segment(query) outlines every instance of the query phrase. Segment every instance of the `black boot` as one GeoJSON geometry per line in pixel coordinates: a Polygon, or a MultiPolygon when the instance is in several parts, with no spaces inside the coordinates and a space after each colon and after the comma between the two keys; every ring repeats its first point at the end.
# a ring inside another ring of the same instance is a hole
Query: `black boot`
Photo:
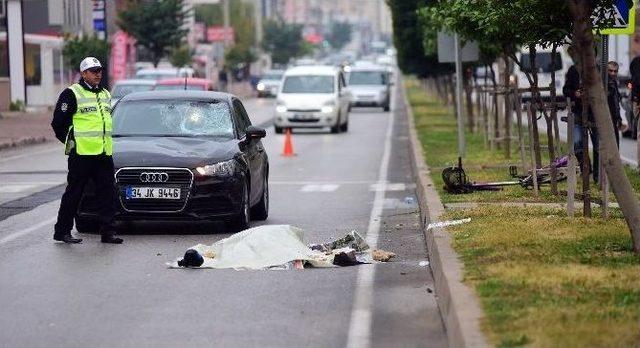
{"type": "Polygon", "coordinates": [[[56,241],[60,241],[69,244],[77,244],[82,242],[82,238],[74,238],[69,232],[68,234],[58,235],[54,235],[53,239],[56,241]]]}
{"type": "Polygon", "coordinates": [[[124,239],[116,237],[113,235],[102,235],[101,238],[101,242],[103,243],[118,244],[122,244],[124,239]]]}

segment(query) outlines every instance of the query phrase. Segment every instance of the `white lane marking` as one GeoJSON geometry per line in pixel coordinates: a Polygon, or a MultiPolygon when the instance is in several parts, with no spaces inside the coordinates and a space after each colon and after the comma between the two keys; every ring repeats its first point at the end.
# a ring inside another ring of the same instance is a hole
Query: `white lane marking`
{"type": "MultiPolygon", "coordinates": [[[[357,285],[354,303],[350,320],[347,343],[347,348],[364,347],[369,347],[371,336],[373,288],[376,270],[375,265],[362,265],[358,267],[357,285]]],[[[382,214],[387,181],[387,175],[390,159],[391,138],[394,120],[394,112],[391,112],[384,144],[384,150],[378,176],[378,186],[380,190],[375,191],[374,203],[372,208],[366,236],[366,241],[372,249],[376,248],[380,229],[380,218],[382,214]]]]}
{"type": "Polygon", "coordinates": [[[331,184],[338,185],[370,185],[375,181],[333,181],[329,182],[313,181],[286,181],[282,180],[278,181],[269,180],[269,185],[327,185],[331,184]]]}
{"type": "Polygon", "coordinates": [[[398,183],[392,183],[386,184],[384,188],[379,184],[377,182],[376,184],[372,184],[370,187],[370,191],[375,191],[384,190],[388,192],[391,191],[404,191],[408,189],[412,189],[416,186],[412,184],[398,183]]]}
{"type": "Polygon", "coordinates": [[[303,192],[332,192],[336,190],[339,186],[340,185],[330,184],[326,184],[322,185],[306,185],[302,187],[300,191],[303,192]]]}
{"type": "Polygon", "coordinates": [[[7,236],[0,239],[0,245],[1,245],[28,234],[45,226],[53,224],[56,221],[57,217],[53,217],[24,229],[13,233],[7,236]]]}
{"type": "Polygon", "coordinates": [[[28,190],[36,187],[39,185],[18,184],[10,184],[6,185],[0,186],[0,193],[16,193],[28,190]]]}
{"type": "Polygon", "coordinates": [[[10,161],[26,157],[32,157],[36,155],[44,154],[57,151],[62,151],[61,148],[56,147],[44,149],[44,150],[30,152],[12,156],[0,158],[0,162],[10,161]]]}

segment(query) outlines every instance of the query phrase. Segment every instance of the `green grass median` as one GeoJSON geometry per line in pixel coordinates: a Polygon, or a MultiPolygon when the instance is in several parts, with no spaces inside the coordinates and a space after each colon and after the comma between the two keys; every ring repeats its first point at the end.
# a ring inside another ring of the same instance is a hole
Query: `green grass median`
{"type": "MultiPolygon", "coordinates": [[[[521,187],[508,187],[501,191],[454,195],[442,191],[441,168],[456,164],[457,157],[457,141],[456,122],[452,110],[427,94],[416,80],[407,78],[405,84],[408,98],[413,110],[417,130],[432,177],[444,203],[470,203],[471,208],[447,209],[443,219],[471,218],[471,222],[447,228],[453,235],[453,246],[462,259],[465,269],[465,283],[474,288],[479,297],[486,316],[481,327],[494,346],[578,347],[591,346],[631,347],[640,346],[640,257],[633,254],[629,232],[619,210],[613,210],[609,219],[603,220],[595,208],[593,218],[567,218],[565,210],[543,203],[562,203],[567,198],[550,195],[548,187],[544,187],[539,197],[534,197],[533,192],[521,187]],[[540,203],[544,206],[526,207],[502,206],[497,203],[526,203],[540,203]],[[474,203],[490,203],[475,207],[474,203]]],[[[491,151],[485,148],[482,135],[466,132],[467,154],[464,163],[466,173],[474,181],[509,180],[507,165],[519,160],[515,149],[511,160],[506,160],[503,150],[491,151]]],[[[635,189],[640,185],[640,180],[634,171],[627,170],[635,189]]]]}

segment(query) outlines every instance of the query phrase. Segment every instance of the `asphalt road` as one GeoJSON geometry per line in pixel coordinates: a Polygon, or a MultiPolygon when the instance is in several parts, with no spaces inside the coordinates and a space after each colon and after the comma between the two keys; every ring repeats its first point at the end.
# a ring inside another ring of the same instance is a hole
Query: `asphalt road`
{"type": "MultiPolygon", "coordinates": [[[[271,212],[267,224],[291,224],[305,229],[305,242],[325,242],[355,229],[365,235],[370,244],[399,254],[393,262],[341,268],[282,271],[187,270],[168,269],[164,263],[181,256],[189,247],[199,243],[209,244],[229,236],[221,224],[136,224],[126,236],[124,245],[101,245],[98,235],[82,235],[84,242],[78,246],[52,242],[53,226],[66,173],[66,164],[61,145],[52,143],[0,153],[0,347],[86,347],[146,346],[313,347],[437,347],[446,345],[446,337],[437,306],[429,267],[420,266],[418,262],[428,260],[423,236],[420,230],[415,190],[410,170],[406,113],[397,95],[395,112],[385,113],[378,109],[356,109],[351,113],[349,133],[333,135],[326,132],[295,132],[293,138],[295,157],[280,157],[284,136],[274,134],[271,126],[263,142],[270,158],[271,212]]],[[[274,99],[247,100],[245,104],[254,124],[270,124],[274,99]]]]}

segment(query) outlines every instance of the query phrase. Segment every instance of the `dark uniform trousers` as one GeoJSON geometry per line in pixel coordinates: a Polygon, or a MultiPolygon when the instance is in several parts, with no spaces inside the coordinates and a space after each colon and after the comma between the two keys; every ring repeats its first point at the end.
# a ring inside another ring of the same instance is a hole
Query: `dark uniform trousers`
{"type": "Polygon", "coordinates": [[[68,160],[68,167],[67,186],[62,198],[57,220],[54,228],[56,235],[64,235],[70,233],[84,189],[89,179],[93,181],[95,188],[95,192],[98,203],[98,210],[101,235],[111,235],[115,234],[114,219],[116,198],[114,180],[114,166],[112,156],[103,155],[78,155],[74,153],[69,155],[68,160]]]}

